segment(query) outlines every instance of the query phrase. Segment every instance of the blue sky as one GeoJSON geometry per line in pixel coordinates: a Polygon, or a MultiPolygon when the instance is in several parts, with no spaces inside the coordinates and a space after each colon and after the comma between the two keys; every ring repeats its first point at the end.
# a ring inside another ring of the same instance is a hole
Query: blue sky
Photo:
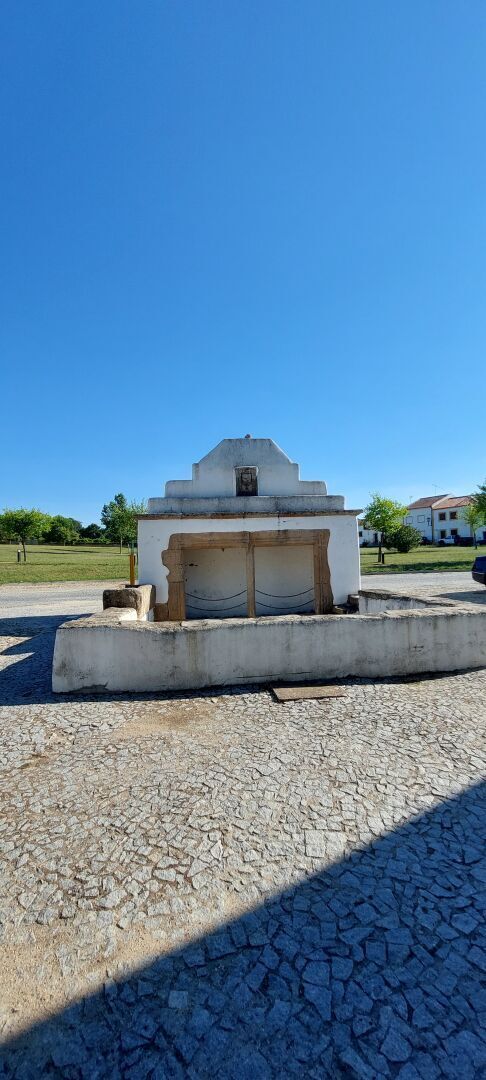
{"type": "Polygon", "coordinates": [[[485,475],[486,238],[486,8],[479,2],[359,0],[202,0],[81,3],[6,0],[1,9],[1,274],[0,307],[2,468],[0,506],[24,504],[89,520],[98,520],[101,504],[120,490],[135,498],[161,494],[165,479],[189,476],[191,464],[225,436],[272,436],[301,466],[304,479],[324,478],[331,492],[346,494],[348,506],[364,506],[372,489],[405,500],[433,492],[473,490],[485,475]]]}

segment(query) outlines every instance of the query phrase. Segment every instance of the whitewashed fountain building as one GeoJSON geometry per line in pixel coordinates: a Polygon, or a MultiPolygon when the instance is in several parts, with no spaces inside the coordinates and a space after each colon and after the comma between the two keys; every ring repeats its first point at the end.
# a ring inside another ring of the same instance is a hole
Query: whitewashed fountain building
{"type": "Polygon", "coordinates": [[[149,692],[183,690],[214,686],[335,679],[346,677],[387,677],[422,672],[458,670],[486,665],[486,609],[477,603],[359,588],[358,510],[345,510],[343,497],[328,495],[324,482],[300,481],[299,468],[269,439],[224,439],[193,468],[192,480],[168,481],[164,497],[151,499],[139,522],[139,586],[104,590],[103,612],[64,623],[57,629],[53,663],[54,692],[149,692]]]}
{"type": "Polygon", "coordinates": [[[163,498],[150,498],[147,513],[139,518],[139,582],[156,585],[155,619],[175,621],[194,619],[275,616],[286,614],[326,614],[359,589],[358,510],[345,509],[343,496],[328,495],[325,482],[300,480],[299,467],[270,439],[224,439],[193,467],[191,480],[168,481],[163,498]]]}

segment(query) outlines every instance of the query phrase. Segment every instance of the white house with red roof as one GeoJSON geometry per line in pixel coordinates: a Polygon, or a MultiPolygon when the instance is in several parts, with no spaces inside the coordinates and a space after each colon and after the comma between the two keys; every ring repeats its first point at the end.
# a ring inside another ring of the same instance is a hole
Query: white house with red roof
{"type": "MultiPolygon", "coordinates": [[[[464,519],[464,510],[473,500],[472,496],[453,496],[451,493],[420,498],[409,505],[403,522],[416,528],[426,540],[432,543],[444,542],[453,543],[458,539],[466,538],[471,539],[473,535],[471,529],[464,519]]],[[[367,528],[364,520],[359,520],[358,524],[360,545],[367,544],[373,546],[377,546],[379,537],[377,532],[367,528]]],[[[480,528],[477,532],[478,539],[486,542],[486,528],[480,528]]]]}
{"type": "MultiPolygon", "coordinates": [[[[428,541],[436,543],[440,541],[454,542],[458,539],[465,538],[472,538],[472,532],[463,515],[466,508],[473,501],[472,496],[454,496],[450,494],[445,495],[424,497],[413,502],[408,506],[404,524],[414,526],[428,541]]],[[[486,530],[482,538],[486,539],[486,530]]]]}

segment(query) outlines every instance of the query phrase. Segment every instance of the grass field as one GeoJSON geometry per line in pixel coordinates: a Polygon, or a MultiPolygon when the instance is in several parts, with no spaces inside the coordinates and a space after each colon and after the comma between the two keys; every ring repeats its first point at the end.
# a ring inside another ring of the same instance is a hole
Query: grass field
{"type": "MultiPolygon", "coordinates": [[[[17,563],[17,545],[0,544],[0,584],[19,582],[31,583],[93,580],[128,580],[129,570],[128,552],[125,548],[121,556],[118,547],[96,546],[69,547],[44,545],[30,545],[27,550],[27,563],[17,563]]],[[[474,549],[449,546],[441,548],[424,546],[405,554],[386,552],[384,567],[377,564],[377,548],[361,549],[361,568],[363,574],[398,573],[409,572],[466,571],[470,569],[475,556],[474,549]]],[[[486,553],[483,547],[480,552],[486,553]]]]}
{"type": "MultiPolygon", "coordinates": [[[[380,566],[377,561],[378,548],[361,548],[361,574],[383,574],[398,573],[464,571],[470,570],[476,554],[474,547],[451,546],[442,547],[422,546],[405,554],[385,551],[385,564],[380,566]]],[[[478,553],[486,553],[486,548],[480,548],[478,553]]]]}
{"type": "Polygon", "coordinates": [[[78,547],[42,545],[32,545],[27,547],[27,563],[17,563],[17,544],[0,544],[0,584],[19,582],[30,583],[70,581],[129,579],[129,559],[126,547],[121,556],[117,546],[82,546],[78,547]]]}

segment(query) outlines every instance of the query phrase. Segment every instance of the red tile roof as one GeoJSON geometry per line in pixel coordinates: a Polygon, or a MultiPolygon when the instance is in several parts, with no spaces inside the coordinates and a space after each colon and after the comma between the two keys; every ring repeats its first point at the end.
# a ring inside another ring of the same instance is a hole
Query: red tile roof
{"type": "Polygon", "coordinates": [[[433,496],[427,497],[417,500],[409,505],[407,509],[409,510],[414,509],[419,509],[431,507],[435,507],[438,503],[445,499],[450,498],[450,495],[443,495],[439,496],[435,495],[433,496]]]}
{"type": "Polygon", "coordinates": [[[444,497],[439,502],[434,504],[434,509],[450,509],[470,505],[473,501],[473,496],[461,496],[459,497],[444,497]]]}

